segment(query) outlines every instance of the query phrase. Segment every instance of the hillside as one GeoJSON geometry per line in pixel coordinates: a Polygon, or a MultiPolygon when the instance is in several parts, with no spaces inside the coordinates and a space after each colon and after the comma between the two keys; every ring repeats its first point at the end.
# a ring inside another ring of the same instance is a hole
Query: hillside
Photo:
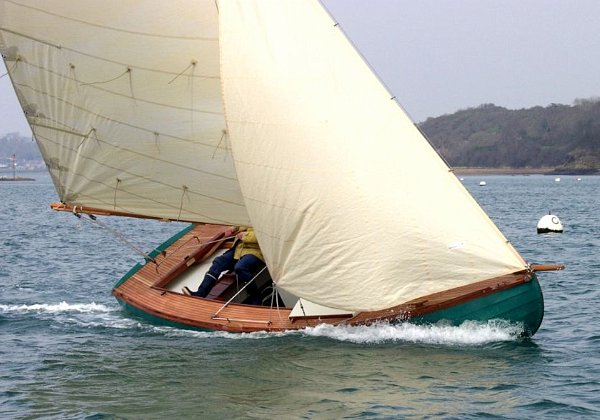
{"type": "Polygon", "coordinates": [[[556,172],[567,172],[587,173],[600,171],[600,99],[576,100],[573,106],[555,104],[545,107],[536,107],[528,109],[512,110],[490,104],[459,111],[453,114],[428,119],[419,125],[434,146],[452,167],[511,168],[556,168],[556,172]]]}
{"type": "MultiPolygon", "coordinates": [[[[555,173],[589,173],[600,172],[600,99],[575,100],[574,105],[561,105],[555,104],[545,107],[536,107],[527,109],[511,110],[491,104],[487,104],[434,118],[430,118],[419,125],[433,145],[452,167],[498,168],[522,169],[527,168],[556,168],[555,173]]],[[[0,137],[0,158],[2,163],[15,153],[20,161],[42,160],[35,141],[28,137],[22,137],[15,133],[0,137]]]]}
{"type": "Polygon", "coordinates": [[[33,161],[34,160],[41,160],[42,158],[35,140],[34,142],[31,137],[23,137],[16,133],[10,133],[0,137],[0,159],[9,159],[14,153],[19,160],[33,161]]]}

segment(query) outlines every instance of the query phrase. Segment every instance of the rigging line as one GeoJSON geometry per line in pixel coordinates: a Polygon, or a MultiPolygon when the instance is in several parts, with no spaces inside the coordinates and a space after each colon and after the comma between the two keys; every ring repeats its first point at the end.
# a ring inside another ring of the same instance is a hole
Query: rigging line
{"type": "Polygon", "coordinates": [[[16,68],[19,61],[21,61],[20,58],[17,58],[14,63],[12,67],[9,70],[7,67],[7,72],[0,76],[0,79],[6,76],[10,73],[14,72],[14,71],[16,68]]]}
{"type": "MultiPolygon", "coordinates": [[[[248,286],[261,274],[266,270],[267,266],[265,265],[256,275],[243,286],[239,291],[224,304],[219,309],[216,313],[212,315],[213,319],[217,317],[219,313],[231,303],[244,289],[248,286]]],[[[236,278],[237,280],[237,275],[236,278]]]]}
{"type": "Polygon", "coordinates": [[[80,86],[85,86],[98,84],[102,84],[109,83],[116,80],[120,78],[128,73],[131,73],[131,68],[127,67],[127,68],[123,73],[118,76],[111,79],[105,81],[89,82],[80,83],[80,86]]]}
{"type": "MultiPolygon", "coordinates": [[[[168,138],[200,146],[213,148],[213,145],[190,139],[165,133],[159,133],[143,127],[138,126],[122,121],[110,118],[65,100],[61,98],[36,89],[28,85],[21,83],[15,83],[15,85],[21,88],[26,88],[37,94],[42,95],[69,106],[76,110],[81,111],[109,122],[117,124],[143,132],[152,134],[156,136],[158,134],[168,138]]],[[[45,117],[45,120],[65,126],[67,125],[57,120],[45,117]]],[[[47,126],[47,128],[58,130],[58,128],[47,126]]],[[[74,82],[81,83],[75,77],[74,82]]],[[[209,113],[202,111],[195,111],[201,113],[209,113]]],[[[98,89],[97,87],[89,86],[92,88],[98,89]]],[[[72,130],[74,128],[68,127],[72,130]]],[[[73,132],[73,134],[80,134],[73,132]]],[[[225,150],[229,150],[226,147],[225,150]]]]}
{"type": "MultiPolygon", "coordinates": [[[[129,67],[133,69],[142,70],[150,72],[168,75],[176,75],[177,73],[170,71],[136,65],[132,65],[127,63],[98,56],[72,48],[56,44],[29,36],[28,35],[0,27],[0,31],[2,31],[31,40],[38,43],[69,52],[108,63],[129,67]]],[[[220,76],[203,75],[193,76],[199,79],[219,80],[220,76]]]]}
{"type": "Polygon", "coordinates": [[[177,221],[178,220],[180,219],[183,206],[183,200],[185,195],[188,190],[188,186],[184,185],[182,187],[182,193],[180,201],[179,213],[177,217],[177,221]]]}
{"type": "MultiPolygon", "coordinates": [[[[282,320],[281,315],[279,304],[279,295],[277,289],[276,284],[272,279],[272,286],[271,303],[270,308],[273,309],[273,303],[275,300],[276,310],[277,314],[280,321],[282,320]]],[[[269,318],[269,323],[272,323],[272,311],[270,311],[269,318]]]]}
{"type": "Polygon", "coordinates": [[[0,27],[0,31],[12,34],[20,37],[25,38],[38,43],[59,49],[61,49],[60,45],[56,44],[37,38],[18,32],[9,29],[4,27],[0,27]]]}
{"type": "Polygon", "coordinates": [[[25,5],[11,0],[5,0],[6,3],[11,3],[14,5],[33,10],[52,16],[86,25],[99,28],[113,31],[123,33],[153,37],[183,40],[211,41],[215,41],[217,38],[207,37],[199,37],[185,36],[169,35],[130,30],[102,25],[87,21],[51,12],[43,9],[25,5]]]}
{"type": "Polygon", "coordinates": [[[137,106],[136,99],[134,93],[133,85],[133,81],[132,77],[133,77],[132,73],[131,68],[128,67],[127,71],[129,72],[129,82],[131,94],[131,98],[134,100],[134,104],[136,104],[137,106]]]}
{"type": "MultiPolygon", "coordinates": [[[[223,140],[227,133],[226,129],[222,129],[222,134],[218,144],[215,147],[211,158],[214,159],[217,151],[220,147],[223,140]]],[[[225,148],[226,151],[229,149],[225,148]]],[[[225,155],[226,157],[226,154],[225,155]]]]}
{"type": "MultiPolygon", "coordinates": [[[[109,63],[113,64],[122,65],[138,70],[142,70],[154,73],[169,75],[176,75],[176,73],[172,71],[159,70],[154,68],[141,66],[137,65],[133,65],[115,60],[111,60],[106,58],[87,53],[71,48],[62,46],[61,49],[90,58],[109,63]]],[[[199,79],[219,80],[221,76],[200,75],[198,76],[193,76],[199,79]]]]}
{"type": "MultiPolygon", "coordinates": [[[[122,190],[122,191],[139,199],[146,200],[159,205],[163,206],[168,209],[176,210],[177,208],[169,203],[163,202],[129,191],[122,190]]],[[[211,221],[218,224],[231,224],[231,220],[224,220],[214,218],[202,213],[188,210],[189,213],[199,216],[204,222],[211,221]]],[[[208,199],[232,205],[238,207],[243,207],[243,204],[238,203],[228,200],[203,194],[196,192],[190,191],[195,195],[208,199]]],[[[80,177],[91,183],[99,184],[109,189],[113,189],[112,185],[88,177],[83,174],[71,171],[75,176],[80,177]]],[[[146,181],[173,189],[178,189],[178,188],[168,184],[159,181],[136,175],[126,171],[121,171],[137,178],[146,180],[146,181]]],[[[65,148],[63,145],[48,138],[36,133],[36,136],[45,141],[53,143],[65,148]]],[[[82,156],[82,158],[93,161],[105,167],[113,169],[120,169],[111,167],[86,156],[82,156]]],[[[89,196],[81,191],[80,196],[98,200],[98,197],[89,196]]],[[[108,206],[110,206],[112,203],[101,200],[99,201],[108,206]]],[[[127,208],[120,208],[121,211],[130,212],[127,208]]],[[[66,168],[62,167],[58,167],[60,173],[66,168]]]]}
{"type": "MultiPolygon", "coordinates": [[[[170,84],[178,78],[183,74],[191,67],[196,65],[197,63],[197,61],[193,59],[192,59],[190,64],[182,71],[179,73],[168,82],[167,84],[170,84]]],[[[193,76],[193,71],[192,73],[192,78],[193,76]]]]}
{"type": "Polygon", "coordinates": [[[188,84],[190,87],[190,109],[191,131],[193,137],[195,133],[194,126],[194,113],[195,115],[194,108],[194,85],[193,80],[194,72],[196,68],[196,62],[194,61],[193,60],[192,65],[193,65],[190,78],[188,78],[188,84]]]}
{"type": "Polygon", "coordinates": [[[127,239],[125,235],[117,230],[112,228],[106,224],[101,222],[93,215],[88,215],[88,218],[83,218],[81,214],[77,213],[75,207],[73,214],[81,220],[87,221],[93,225],[95,224],[111,233],[115,238],[125,245],[132,249],[141,256],[147,261],[152,262],[156,264],[156,260],[146,253],[140,248],[127,239]]]}
{"type": "MultiPolygon", "coordinates": [[[[27,65],[62,79],[72,80],[81,85],[87,84],[86,83],[49,69],[32,63],[24,62],[27,65]]],[[[72,104],[48,93],[35,88],[24,83],[19,83],[15,82],[14,84],[23,88],[27,88],[40,95],[44,95],[71,105],[85,111],[92,113],[92,112],[84,108],[72,104]]],[[[176,106],[154,101],[142,99],[137,99],[142,102],[159,107],[164,108],[172,109],[180,111],[190,111],[190,107],[176,106]]],[[[130,97],[121,93],[112,91],[93,84],[88,84],[88,87],[116,97],[121,97],[129,99],[130,97]]],[[[203,109],[199,110],[191,110],[194,112],[201,114],[205,114],[217,116],[223,116],[223,110],[216,111],[203,109]]],[[[116,119],[111,121],[119,122],[116,119]]],[[[100,82],[91,82],[95,84],[100,82]]],[[[129,68],[134,69],[130,65],[129,68]]]]}
{"type": "MultiPolygon", "coordinates": [[[[180,164],[164,159],[159,159],[149,155],[127,148],[121,147],[107,141],[102,140],[96,136],[95,138],[98,143],[105,144],[115,149],[119,152],[129,153],[135,156],[172,165],[177,168],[184,169],[207,176],[211,176],[217,178],[224,179],[228,181],[238,181],[234,177],[206,171],[189,166],[180,164]]],[[[79,137],[85,136],[84,133],[75,132],[40,124],[36,124],[37,127],[44,128],[50,130],[61,132],[79,137]]],[[[42,137],[46,140],[60,146],[64,149],[76,152],[77,148],[70,147],[46,137],[42,137]]],[[[83,156],[85,158],[93,161],[107,168],[119,170],[123,170],[124,169],[107,165],[91,157],[83,156]]],[[[123,171],[129,174],[138,177],[151,181],[151,179],[137,175],[128,171],[123,171]]],[[[177,188],[167,184],[161,183],[161,185],[177,188]]]]}
{"type": "MultiPolygon", "coordinates": [[[[95,134],[96,130],[93,126],[86,135],[85,133],[85,136],[83,136],[81,141],[77,149],[80,149],[83,144],[89,137],[93,132],[95,134]]],[[[96,140],[98,140],[96,136],[95,136],[96,140]]]]}
{"type": "Polygon", "coordinates": [[[116,182],[114,192],[114,197],[113,210],[116,211],[116,207],[117,193],[119,185],[122,179],[116,178],[116,182]]]}

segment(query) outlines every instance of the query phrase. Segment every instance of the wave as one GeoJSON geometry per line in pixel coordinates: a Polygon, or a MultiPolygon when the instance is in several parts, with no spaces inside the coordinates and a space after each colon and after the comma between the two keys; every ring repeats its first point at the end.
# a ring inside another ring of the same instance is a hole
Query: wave
{"type": "Polygon", "coordinates": [[[33,304],[12,305],[0,304],[0,313],[13,314],[34,313],[43,314],[64,315],[81,314],[85,317],[68,318],[69,323],[74,322],[87,327],[103,327],[115,329],[130,329],[151,331],[155,333],[179,337],[216,338],[240,340],[270,339],[289,336],[312,337],[321,337],[343,342],[363,344],[408,343],[435,344],[456,346],[473,345],[482,345],[488,343],[519,340],[522,330],[520,326],[503,321],[476,322],[468,321],[459,326],[453,326],[445,324],[425,325],[417,325],[409,323],[390,324],[382,323],[369,326],[334,326],[325,324],[300,330],[272,333],[263,332],[247,333],[234,333],[215,331],[195,331],[145,324],[121,314],[120,308],[111,307],[93,302],[73,304],[64,301],[56,304],[33,304]]]}
{"type": "Polygon", "coordinates": [[[429,325],[419,325],[408,323],[392,324],[379,324],[371,326],[339,327],[328,325],[321,325],[303,331],[306,335],[331,338],[336,340],[361,344],[372,343],[377,344],[395,342],[452,345],[481,345],[489,343],[507,341],[514,341],[519,339],[523,330],[521,326],[502,321],[477,322],[467,321],[459,326],[441,324],[429,325]]]}
{"type": "Polygon", "coordinates": [[[64,301],[57,304],[53,304],[9,305],[0,304],[0,311],[7,313],[24,313],[28,312],[49,313],[103,313],[114,312],[116,309],[100,304],[96,304],[95,302],[84,304],[70,304],[64,301]]]}
{"type": "Polygon", "coordinates": [[[338,341],[362,344],[406,343],[425,344],[435,344],[453,346],[476,345],[482,345],[490,343],[521,340],[523,330],[521,326],[503,321],[476,322],[468,321],[458,326],[440,324],[430,325],[419,325],[407,323],[395,324],[382,323],[369,326],[335,326],[325,324],[300,330],[274,333],[261,332],[245,333],[212,332],[200,331],[180,330],[168,327],[152,327],[155,332],[167,334],[173,336],[193,336],[201,338],[220,338],[236,340],[261,339],[270,339],[291,336],[318,337],[327,338],[338,341]]]}

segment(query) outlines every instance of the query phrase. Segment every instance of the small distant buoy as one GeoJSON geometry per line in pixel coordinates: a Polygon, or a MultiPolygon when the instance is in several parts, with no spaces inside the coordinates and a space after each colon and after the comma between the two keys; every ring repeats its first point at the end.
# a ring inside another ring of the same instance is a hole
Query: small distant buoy
{"type": "Polygon", "coordinates": [[[555,178],[555,182],[560,182],[561,178],[560,180],[560,177],[556,177],[558,178],[555,178]]]}
{"type": "Polygon", "coordinates": [[[537,234],[544,233],[563,233],[563,226],[559,218],[555,215],[551,215],[549,211],[549,214],[542,217],[537,225],[537,234]]]}
{"type": "Polygon", "coordinates": [[[479,186],[486,186],[487,185],[485,181],[481,181],[479,184],[479,186]]]}
{"type": "Polygon", "coordinates": [[[461,176],[460,181],[464,181],[464,178],[462,177],[461,176]]]}
{"type": "Polygon", "coordinates": [[[575,180],[577,181],[581,181],[581,178],[579,177],[575,180]]]}

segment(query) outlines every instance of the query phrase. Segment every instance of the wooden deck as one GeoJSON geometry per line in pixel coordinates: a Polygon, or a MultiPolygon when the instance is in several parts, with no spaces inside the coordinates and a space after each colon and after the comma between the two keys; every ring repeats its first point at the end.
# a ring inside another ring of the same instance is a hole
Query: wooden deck
{"type": "Polygon", "coordinates": [[[197,225],[172,244],[152,262],[148,263],[114,289],[113,293],[116,298],[144,313],[168,322],[190,327],[236,332],[277,331],[299,329],[324,323],[337,325],[341,324],[362,325],[384,320],[407,319],[424,315],[470,301],[479,297],[509,289],[529,281],[532,274],[525,271],[488,280],[419,298],[398,306],[380,311],[360,313],[352,318],[329,317],[289,319],[291,308],[272,308],[264,306],[255,306],[231,303],[226,308],[223,301],[187,296],[165,288],[172,280],[192,266],[209,257],[220,245],[224,238],[232,235],[233,231],[227,227],[211,225],[197,225]]]}

